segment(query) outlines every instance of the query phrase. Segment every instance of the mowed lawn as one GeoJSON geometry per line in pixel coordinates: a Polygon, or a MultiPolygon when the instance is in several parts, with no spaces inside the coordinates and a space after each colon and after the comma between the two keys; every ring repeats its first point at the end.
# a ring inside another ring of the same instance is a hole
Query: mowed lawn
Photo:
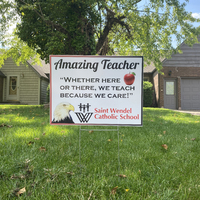
{"type": "Polygon", "coordinates": [[[95,131],[95,129],[115,129],[116,127],[81,127],[87,128],[92,131],[79,131],[80,126],[49,126],[49,110],[41,106],[36,106],[0,105],[0,199],[4,200],[11,199],[50,200],[67,199],[71,200],[118,199],[136,200],[153,199],[172,200],[177,199],[196,200],[200,199],[200,116],[194,116],[165,109],[151,108],[144,108],[143,117],[143,127],[119,127],[119,135],[117,131],[95,131]]]}

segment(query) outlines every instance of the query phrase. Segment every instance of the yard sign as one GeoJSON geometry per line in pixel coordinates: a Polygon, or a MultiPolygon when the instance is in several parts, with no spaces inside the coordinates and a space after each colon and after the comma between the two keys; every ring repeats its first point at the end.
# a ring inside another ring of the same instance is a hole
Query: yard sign
{"type": "Polygon", "coordinates": [[[50,62],[51,69],[50,74],[50,123],[60,125],[107,125],[130,126],[142,126],[142,113],[143,101],[142,97],[143,85],[143,57],[123,56],[66,56],[50,55],[50,62]]]}

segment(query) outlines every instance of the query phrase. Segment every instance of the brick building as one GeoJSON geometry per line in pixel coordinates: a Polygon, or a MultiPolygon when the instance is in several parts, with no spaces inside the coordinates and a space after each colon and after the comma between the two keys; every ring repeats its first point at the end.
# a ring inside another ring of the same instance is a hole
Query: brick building
{"type": "MultiPolygon", "coordinates": [[[[159,107],[174,109],[191,110],[200,110],[200,44],[194,44],[191,48],[183,42],[180,46],[181,51],[182,49],[182,54],[173,54],[170,59],[164,59],[162,63],[163,67],[162,71],[164,74],[162,75],[156,71],[155,67],[149,66],[144,70],[144,80],[147,79],[153,83],[154,87],[156,103],[159,107]]],[[[200,41],[200,36],[198,37],[199,41],[200,41]]]]}

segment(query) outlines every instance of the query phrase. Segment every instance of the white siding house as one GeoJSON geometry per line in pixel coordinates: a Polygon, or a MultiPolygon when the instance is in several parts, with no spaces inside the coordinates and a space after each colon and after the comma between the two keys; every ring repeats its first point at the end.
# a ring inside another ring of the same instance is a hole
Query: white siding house
{"type": "Polygon", "coordinates": [[[7,58],[9,59],[5,60],[4,64],[0,70],[0,102],[17,102],[21,104],[37,105],[45,103],[47,100],[47,88],[49,81],[48,75],[49,75],[50,68],[49,64],[45,64],[44,60],[43,62],[42,60],[42,67],[37,65],[31,65],[29,61],[27,61],[28,66],[22,64],[18,67],[11,58],[7,58]]]}

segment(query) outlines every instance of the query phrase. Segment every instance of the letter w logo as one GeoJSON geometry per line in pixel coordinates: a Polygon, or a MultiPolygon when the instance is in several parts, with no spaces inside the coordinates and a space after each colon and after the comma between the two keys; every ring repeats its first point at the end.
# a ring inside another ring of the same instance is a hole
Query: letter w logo
{"type": "Polygon", "coordinates": [[[87,123],[90,119],[93,113],[87,113],[85,114],[76,112],[75,114],[76,114],[80,122],[82,123],[86,122],[87,123]]]}

